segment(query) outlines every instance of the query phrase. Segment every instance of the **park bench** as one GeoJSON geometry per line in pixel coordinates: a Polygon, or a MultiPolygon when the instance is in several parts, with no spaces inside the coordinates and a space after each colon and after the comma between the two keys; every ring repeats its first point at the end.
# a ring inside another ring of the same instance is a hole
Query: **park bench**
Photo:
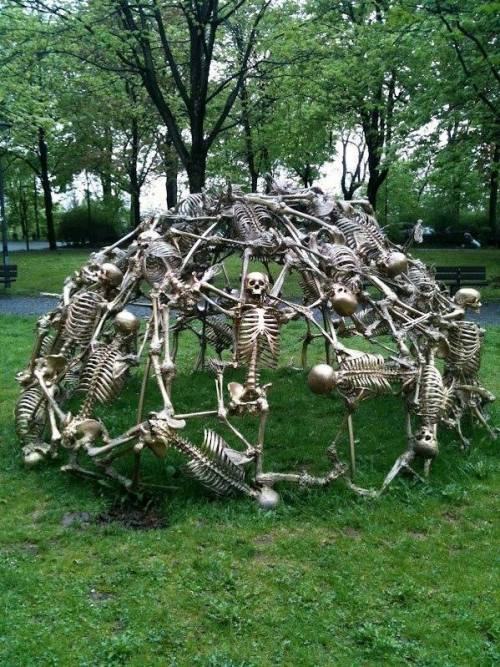
{"type": "Polygon", "coordinates": [[[436,269],[436,280],[450,286],[451,293],[453,294],[463,286],[469,286],[476,287],[487,284],[486,277],[486,268],[483,266],[438,266],[436,269]]]}
{"type": "Polygon", "coordinates": [[[5,287],[9,287],[17,278],[17,265],[10,264],[6,265],[4,264],[0,264],[0,281],[5,287]]]}

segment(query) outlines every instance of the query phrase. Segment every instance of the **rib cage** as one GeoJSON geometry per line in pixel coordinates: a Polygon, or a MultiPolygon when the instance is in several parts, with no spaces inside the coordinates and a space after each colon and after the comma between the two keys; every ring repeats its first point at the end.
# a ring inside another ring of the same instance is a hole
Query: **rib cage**
{"type": "Polygon", "coordinates": [[[143,273],[146,280],[152,285],[155,283],[160,283],[164,277],[166,271],[176,270],[182,265],[182,258],[178,251],[170,244],[160,240],[156,240],[151,242],[143,258],[143,273]]]}
{"type": "Polygon", "coordinates": [[[87,291],[76,295],[69,306],[63,332],[63,338],[70,341],[83,346],[88,344],[93,334],[97,319],[99,315],[101,306],[104,304],[104,298],[96,292],[87,291]]]}
{"type": "Polygon", "coordinates": [[[237,359],[249,364],[254,363],[255,356],[255,366],[266,366],[271,368],[275,367],[279,353],[279,327],[277,318],[269,309],[257,307],[245,310],[242,315],[238,330],[237,342],[237,359]]]}
{"type": "Polygon", "coordinates": [[[215,349],[219,353],[226,349],[230,348],[233,344],[233,329],[227,322],[224,316],[213,315],[206,318],[206,329],[205,333],[207,340],[215,349]]]}
{"type": "Polygon", "coordinates": [[[378,312],[373,308],[366,308],[356,313],[356,317],[363,326],[368,327],[374,326],[372,331],[373,335],[381,335],[389,332],[389,328],[388,323],[383,320],[378,312]]]}
{"type": "Polygon", "coordinates": [[[371,215],[361,210],[357,210],[355,216],[360,225],[366,230],[371,238],[375,240],[379,245],[383,247],[386,243],[386,238],[379,225],[375,218],[371,215]]]}
{"type": "Polygon", "coordinates": [[[303,294],[304,304],[313,303],[319,298],[320,294],[318,287],[314,279],[312,272],[308,271],[301,271],[299,274],[299,283],[303,294]]]}
{"type": "Polygon", "coordinates": [[[341,217],[336,221],[336,225],[344,235],[346,239],[346,243],[349,248],[363,257],[371,258],[376,256],[385,249],[377,235],[368,227],[361,224],[360,220],[356,218],[351,218],[341,217]]]}
{"type": "Polygon", "coordinates": [[[431,363],[427,363],[422,367],[420,376],[418,401],[416,413],[423,418],[426,423],[436,424],[446,411],[448,399],[451,391],[445,387],[441,374],[435,366],[431,363]]]}
{"type": "Polygon", "coordinates": [[[465,375],[475,376],[479,370],[480,364],[480,358],[481,342],[480,329],[475,323],[464,321],[455,323],[451,328],[448,335],[449,353],[446,360],[446,367],[447,371],[457,371],[465,375]]]}
{"type": "Polygon", "coordinates": [[[114,343],[98,348],[94,354],[90,357],[83,371],[79,387],[79,391],[84,392],[86,395],[80,414],[82,416],[89,416],[96,401],[102,404],[112,401],[119,392],[123,384],[125,377],[124,373],[117,373],[117,366],[122,355],[121,351],[114,343]]]}
{"type": "Polygon", "coordinates": [[[322,256],[321,264],[324,266],[327,275],[335,276],[339,274],[358,274],[360,267],[357,257],[353,250],[347,246],[336,244],[325,243],[320,246],[320,252],[322,256]]]}
{"type": "Polygon", "coordinates": [[[237,237],[243,240],[250,240],[258,238],[265,233],[265,228],[264,223],[270,222],[270,217],[268,211],[261,206],[248,204],[241,201],[236,201],[233,206],[233,222],[237,237]]]}
{"type": "Polygon", "coordinates": [[[195,217],[203,214],[207,203],[207,199],[204,193],[194,193],[189,195],[178,204],[177,213],[182,216],[191,217],[195,217]]]}
{"type": "Polygon", "coordinates": [[[38,386],[32,386],[24,391],[18,400],[15,410],[15,418],[16,432],[23,445],[38,441],[41,437],[45,428],[46,416],[46,403],[45,398],[41,390],[38,386]]]}
{"type": "Polygon", "coordinates": [[[349,390],[364,389],[382,393],[391,391],[390,379],[395,380],[399,377],[397,371],[387,368],[385,364],[385,359],[380,355],[365,354],[358,357],[348,358],[339,365],[340,385],[349,390]]]}
{"type": "Polygon", "coordinates": [[[253,495],[252,489],[244,482],[244,472],[230,460],[226,452],[228,446],[220,436],[210,430],[205,430],[203,444],[200,449],[173,431],[170,435],[170,444],[187,456],[190,460],[186,467],[189,473],[207,488],[217,495],[224,495],[238,493],[242,493],[246,495],[253,495]]]}
{"type": "Polygon", "coordinates": [[[432,286],[433,280],[427,267],[419,260],[415,260],[408,264],[407,275],[410,283],[414,285],[421,290],[425,290],[432,286]]]}

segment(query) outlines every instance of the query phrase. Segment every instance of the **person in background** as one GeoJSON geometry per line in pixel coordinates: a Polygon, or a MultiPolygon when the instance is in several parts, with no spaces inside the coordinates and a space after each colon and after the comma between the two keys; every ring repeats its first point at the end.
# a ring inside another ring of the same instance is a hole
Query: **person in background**
{"type": "Polygon", "coordinates": [[[464,239],[465,243],[461,246],[463,247],[476,249],[481,248],[481,244],[478,240],[474,239],[470,233],[465,231],[464,235],[464,239]]]}

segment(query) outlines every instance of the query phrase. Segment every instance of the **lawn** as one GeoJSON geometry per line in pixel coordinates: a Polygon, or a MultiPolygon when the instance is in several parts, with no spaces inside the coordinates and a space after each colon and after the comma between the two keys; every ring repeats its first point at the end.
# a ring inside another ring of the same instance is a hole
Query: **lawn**
{"type": "MultiPolygon", "coordinates": [[[[42,291],[59,293],[65,277],[80,266],[88,259],[89,251],[84,249],[65,249],[53,252],[47,251],[17,252],[11,255],[11,262],[18,265],[19,277],[9,290],[0,287],[0,294],[5,293],[13,295],[37,295],[42,291]]],[[[427,249],[419,249],[414,251],[413,255],[430,265],[476,265],[485,266],[487,278],[492,284],[481,288],[483,299],[500,299],[500,250],[494,249],[467,250],[427,249]]],[[[241,263],[235,256],[228,259],[227,268],[231,278],[239,275],[241,263]]],[[[299,293],[296,277],[292,276],[291,280],[286,283],[286,296],[292,296],[299,293]]]]}
{"type": "MultiPolygon", "coordinates": [[[[275,511],[265,513],[248,499],[216,500],[183,474],[175,454],[164,463],[151,459],[147,471],[148,479],[178,488],[153,497],[152,510],[167,523],[162,529],[141,531],[95,520],[115,503],[116,495],[84,481],[64,476],[53,463],[28,471],[22,467],[13,427],[12,406],[18,391],[12,378],[31,352],[34,318],[3,317],[1,321],[0,488],[0,592],[6,611],[0,619],[0,664],[8,667],[64,665],[84,667],[128,665],[228,667],[402,665],[426,667],[498,665],[498,529],[496,496],[498,489],[497,447],[479,428],[472,431],[472,453],[464,457],[447,431],[441,436],[441,453],[425,486],[401,478],[386,495],[375,501],[358,498],[339,484],[324,490],[280,489],[283,500],[275,511]]],[[[273,380],[265,466],[269,469],[315,469],[342,413],[340,403],[310,394],[303,373],[296,370],[298,329],[294,323],[284,332],[281,365],[273,380]]],[[[399,400],[388,397],[364,404],[354,420],[359,444],[359,484],[379,482],[404,445],[403,414],[399,400]]],[[[193,403],[193,385],[201,405],[214,404],[212,380],[206,373],[193,375],[184,370],[176,381],[175,396],[181,408],[193,403]]],[[[120,430],[125,425],[136,400],[141,377],[133,376],[118,403],[107,410],[107,423],[120,430]]],[[[488,329],[482,377],[490,390],[499,391],[495,362],[500,351],[500,328],[488,329]]],[[[184,355],[187,368],[195,352],[191,344],[184,355]]],[[[148,408],[158,403],[150,392],[148,408]]],[[[311,357],[320,358],[319,344],[311,357]]]]}
{"type": "Polygon", "coordinates": [[[60,293],[62,288],[64,278],[77,269],[88,260],[90,251],[86,249],[62,249],[57,251],[39,250],[27,252],[15,252],[10,255],[10,262],[18,266],[18,278],[9,289],[0,288],[0,297],[3,293],[14,296],[39,295],[41,291],[60,293]]]}

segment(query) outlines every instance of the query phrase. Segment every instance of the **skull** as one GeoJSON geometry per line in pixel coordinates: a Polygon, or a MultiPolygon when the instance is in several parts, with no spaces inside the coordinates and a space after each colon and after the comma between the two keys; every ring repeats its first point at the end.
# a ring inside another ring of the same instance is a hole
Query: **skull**
{"type": "Polygon", "coordinates": [[[331,290],[330,300],[335,311],[342,316],[351,316],[356,310],[358,305],[358,301],[354,293],[349,288],[344,285],[339,283],[334,283],[331,290]]]}
{"type": "Polygon", "coordinates": [[[67,359],[61,354],[55,355],[47,355],[38,359],[36,364],[38,368],[42,373],[43,377],[46,382],[51,383],[56,377],[65,367],[67,363],[67,359]]]}
{"type": "Polygon", "coordinates": [[[140,322],[138,318],[131,312],[126,310],[122,310],[115,316],[114,323],[116,327],[121,333],[126,334],[134,333],[138,330],[140,326],[140,322]]]}
{"type": "Polygon", "coordinates": [[[331,366],[323,363],[314,366],[309,373],[308,378],[308,385],[312,392],[316,394],[329,394],[338,382],[338,376],[331,366]]]}
{"type": "Polygon", "coordinates": [[[478,310],[481,306],[481,302],[480,300],[481,296],[479,291],[475,289],[471,288],[460,288],[456,293],[453,299],[455,303],[459,306],[473,309],[478,310]]]}
{"type": "Polygon", "coordinates": [[[419,431],[415,434],[413,444],[413,449],[416,455],[428,459],[436,457],[438,453],[438,445],[436,436],[433,429],[427,426],[422,426],[419,431]]]}
{"type": "Polygon", "coordinates": [[[408,259],[404,253],[397,251],[391,251],[383,254],[378,264],[381,269],[390,277],[395,277],[395,276],[406,272],[408,267],[408,259]]]}
{"type": "Polygon", "coordinates": [[[148,247],[151,242],[156,240],[161,239],[161,235],[157,232],[153,230],[143,231],[138,237],[137,240],[139,246],[143,248],[148,247]]]}
{"type": "Polygon", "coordinates": [[[80,419],[76,417],[65,427],[63,434],[63,440],[66,447],[77,450],[90,448],[93,444],[103,433],[103,429],[102,425],[98,420],[92,419],[80,419]]]}
{"type": "Polygon", "coordinates": [[[247,296],[254,300],[261,300],[267,291],[269,284],[269,280],[267,276],[260,272],[251,272],[247,274],[245,281],[245,289],[247,296]]]}
{"type": "Polygon", "coordinates": [[[110,287],[118,287],[122,281],[123,275],[122,271],[114,264],[107,262],[100,267],[98,275],[99,281],[110,287]]]}

